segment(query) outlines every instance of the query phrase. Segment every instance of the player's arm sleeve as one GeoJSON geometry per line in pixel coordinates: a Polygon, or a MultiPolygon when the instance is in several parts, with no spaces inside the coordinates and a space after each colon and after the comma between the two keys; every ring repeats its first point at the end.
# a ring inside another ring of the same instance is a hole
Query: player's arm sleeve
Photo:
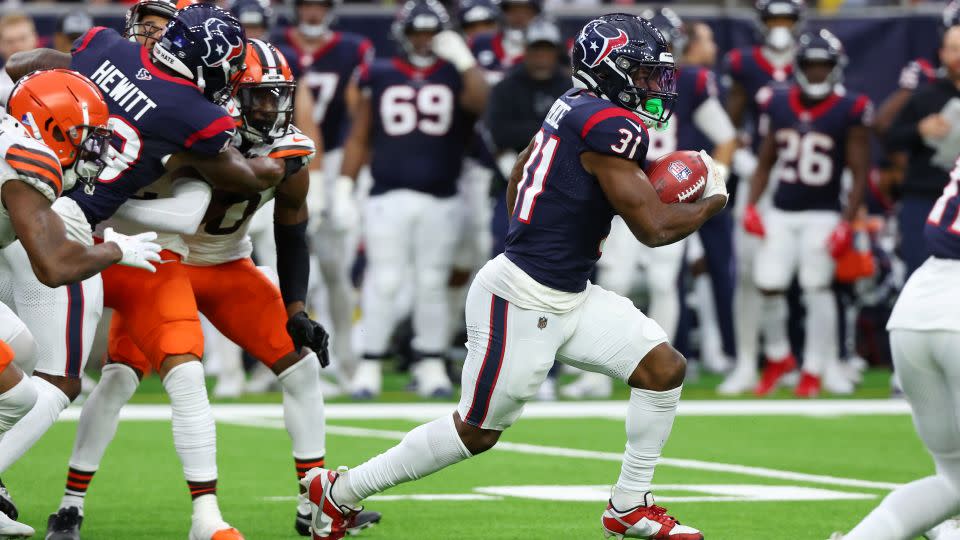
{"type": "Polygon", "coordinates": [[[207,114],[195,119],[188,119],[182,146],[186,150],[206,156],[214,156],[225,150],[230,144],[236,132],[236,122],[225,111],[221,111],[222,114],[217,115],[207,114]]]}
{"type": "Polygon", "coordinates": [[[302,169],[290,177],[277,189],[274,216],[274,234],[277,256],[277,268],[282,298],[289,309],[302,310],[297,304],[302,304],[307,297],[310,267],[307,233],[308,212],[306,200],[310,182],[308,173],[302,169]]]}
{"type": "Polygon", "coordinates": [[[0,184],[13,179],[19,180],[29,185],[37,190],[52,202],[61,194],[63,187],[63,178],[58,159],[51,152],[23,144],[13,144],[8,148],[4,157],[0,162],[3,166],[0,170],[0,184]]]}
{"type": "Polygon", "coordinates": [[[887,133],[886,140],[889,149],[907,151],[923,144],[922,138],[919,132],[918,126],[920,121],[926,115],[921,108],[921,103],[929,97],[923,91],[913,94],[891,125],[887,133]]]}
{"type": "Polygon", "coordinates": [[[735,138],[736,134],[732,123],[726,111],[718,99],[718,91],[714,75],[710,70],[703,70],[699,72],[694,94],[693,119],[695,126],[703,132],[711,141],[715,145],[721,144],[735,138]]]}
{"type": "Polygon", "coordinates": [[[122,219],[142,225],[145,229],[164,233],[193,234],[197,232],[211,199],[212,189],[205,181],[192,178],[182,178],[173,182],[173,196],[159,199],[147,200],[130,199],[120,206],[115,214],[122,219]]]}
{"type": "Polygon", "coordinates": [[[639,117],[621,108],[609,107],[593,113],[586,120],[580,129],[580,136],[584,143],[586,150],[644,163],[649,145],[649,135],[645,126],[639,117]]]}

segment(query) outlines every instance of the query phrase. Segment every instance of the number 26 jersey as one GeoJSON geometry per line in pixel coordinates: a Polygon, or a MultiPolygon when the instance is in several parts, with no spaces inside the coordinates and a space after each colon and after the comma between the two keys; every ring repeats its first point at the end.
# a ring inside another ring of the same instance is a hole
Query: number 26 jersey
{"type": "Polygon", "coordinates": [[[554,103],[535,136],[529,157],[524,166],[513,214],[510,219],[505,252],[506,257],[539,283],[556,290],[575,293],[583,291],[601,253],[603,242],[608,235],[615,212],[596,178],[583,168],[579,157],[585,152],[596,152],[635,161],[643,168],[650,140],[646,127],[636,114],[582,90],[572,88],[554,103]]]}

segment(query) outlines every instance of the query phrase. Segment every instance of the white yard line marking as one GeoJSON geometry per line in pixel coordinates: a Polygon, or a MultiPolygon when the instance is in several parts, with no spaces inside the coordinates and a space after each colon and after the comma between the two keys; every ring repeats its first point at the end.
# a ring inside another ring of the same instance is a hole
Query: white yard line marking
{"type": "MultiPolygon", "coordinates": [[[[681,401],[679,411],[680,416],[775,416],[790,415],[815,417],[853,415],[909,415],[909,408],[904,400],[869,400],[719,400],[681,401]]],[[[425,421],[450,413],[456,406],[451,403],[339,403],[326,405],[327,418],[333,420],[368,419],[395,419],[415,421],[425,421]]],[[[524,418],[607,418],[621,420],[625,417],[626,401],[587,401],[579,402],[528,403],[524,410],[524,418]]],[[[282,404],[214,404],[213,409],[216,418],[225,420],[240,417],[282,418],[282,404]]],[[[121,412],[121,420],[168,420],[170,415],[169,405],[126,405],[121,412]]],[[[79,418],[80,406],[67,408],[60,416],[61,420],[75,420],[79,418]]]]}
{"type": "MultiPolygon", "coordinates": [[[[439,502],[485,501],[498,501],[503,499],[499,496],[487,495],[477,493],[475,494],[421,494],[399,495],[373,495],[363,501],[404,501],[411,500],[416,501],[439,502]]],[[[270,497],[263,497],[262,500],[269,502],[290,502],[299,500],[297,496],[272,496],[270,497]]]]}
{"type": "MultiPolygon", "coordinates": [[[[657,484],[651,488],[657,493],[657,502],[748,502],[769,501],[786,502],[848,500],[866,500],[878,498],[874,494],[844,492],[825,489],[796,486],[780,486],[737,484],[681,484],[669,485],[657,484]],[[696,493],[701,495],[670,495],[671,492],[696,493]]],[[[611,485],[540,485],[512,486],[473,487],[473,493],[457,494],[429,494],[377,495],[370,497],[367,501],[415,501],[438,502],[486,501],[500,501],[506,498],[518,498],[557,502],[606,502],[609,496],[611,485]]],[[[268,502],[292,502],[297,500],[297,496],[273,496],[261,498],[268,502]]]]}
{"type": "MultiPolygon", "coordinates": [[[[658,466],[676,467],[681,469],[731,473],[747,476],[804,482],[836,486],[888,490],[895,489],[900,484],[812,474],[734,464],[687,459],[661,458],[658,466]]],[[[622,461],[623,454],[618,452],[608,452],[509,442],[504,441],[497,444],[494,450],[533,455],[618,462],[622,461]]],[[[370,438],[400,441],[407,432],[329,425],[325,428],[328,434],[353,437],[370,438]]],[[[282,421],[266,419],[235,419],[227,422],[248,426],[280,429],[284,427],[282,421]]]]}

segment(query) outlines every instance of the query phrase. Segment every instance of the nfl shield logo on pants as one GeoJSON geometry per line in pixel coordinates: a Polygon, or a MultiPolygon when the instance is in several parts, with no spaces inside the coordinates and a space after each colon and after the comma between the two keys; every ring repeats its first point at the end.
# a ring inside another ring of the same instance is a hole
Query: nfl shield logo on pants
{"type": "Polygon", "coordinates": [[[547,326],[548,319],[544,316],[540,316],[539,319],[538,324],[538,328],[542,330],[543,329],[547,326]]]}

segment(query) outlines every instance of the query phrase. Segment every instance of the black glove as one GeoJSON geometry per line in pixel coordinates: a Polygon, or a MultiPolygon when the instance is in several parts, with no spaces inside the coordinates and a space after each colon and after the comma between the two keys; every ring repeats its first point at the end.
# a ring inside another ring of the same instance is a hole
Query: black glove
{"type": "Polygon", "coordinates": [[[303,347],[307,347],[317,354],[321,367],[324,368],[329,365],[329,353],[328,348],[329,340],[329,336],[323,326],[316,322],[310,319],[306,313],[301,311],[295,314],[289,318],[286,327],[287,331],[294,343],[297,352],[303,347]]]}

